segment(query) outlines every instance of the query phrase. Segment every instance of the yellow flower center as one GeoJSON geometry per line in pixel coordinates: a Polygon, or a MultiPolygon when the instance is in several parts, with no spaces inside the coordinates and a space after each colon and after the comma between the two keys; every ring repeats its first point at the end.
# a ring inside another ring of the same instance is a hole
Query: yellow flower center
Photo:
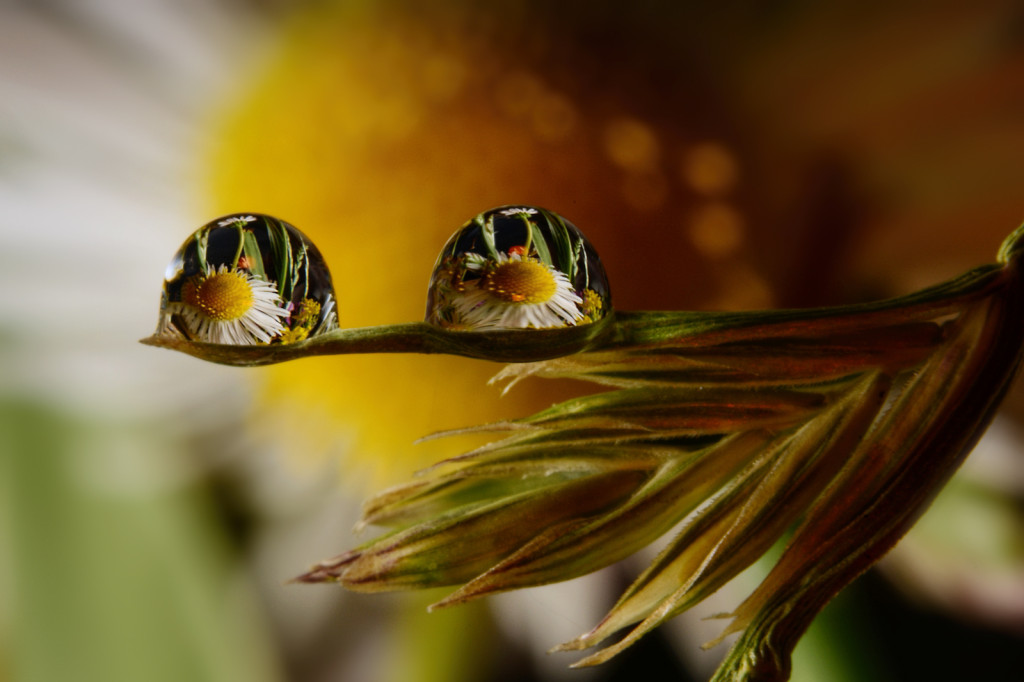
{"type": "Polygon", "coordinates": [[[194,278],[187,281],[182,287],[182,300],[187,304],[200,310],[209,318],[221,321],[228,321],[240,318],[247,313],[253,304],[253,294],[245,274],[236,270],[232,270],[194,278]]]}
{"type": "Polygon", "coordinates": [[[529,260],[504,262],[484,277],[484,285],[486,290],[496,297],[506,302],[535,304],[549,301],[557,291],[557,283],[551,271],[541,263],[529,260]]]}

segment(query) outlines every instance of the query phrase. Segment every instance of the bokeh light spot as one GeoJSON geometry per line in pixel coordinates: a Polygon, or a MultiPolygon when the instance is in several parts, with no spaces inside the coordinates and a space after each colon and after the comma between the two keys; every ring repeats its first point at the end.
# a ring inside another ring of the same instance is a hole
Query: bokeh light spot
{"type": "Polygon", "coordinates": [[[659,160],[660,150],[658,139],[651,127],[639,120],[628,117],[613,119],[605,126],[603,139],[605,152],[612,162],[627,171],[635,173],[652,173],[656,168],[659,160]]]}
{"type": "Polygon", "coordinates": [[[741,246],[745,237],[742,217],[736,209],[728,204],[720,202],[704,205],[693,214],[689,222],[689,237],[695,248],[705,257],[717,259],[734,255],[741,246]]]}
{"type": "Polygon", "coordinates": [[[716,142],[704,142],[689,149],[683,154],[682,173],[685,183],[699,193],[712,196],[720,196],[732,190],[738,181],[739,175],[738,164],[733,154],[724,146],[716,142]]]}

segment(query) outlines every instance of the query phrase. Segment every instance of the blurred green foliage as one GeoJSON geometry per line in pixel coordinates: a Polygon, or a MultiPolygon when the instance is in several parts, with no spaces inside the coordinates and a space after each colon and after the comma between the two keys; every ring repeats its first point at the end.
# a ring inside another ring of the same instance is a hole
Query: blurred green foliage
{"type": "Polygon", "coordinates": [[[235,681],[266,682],[281,679],[264,625],[245,580],[234,566],[224,530],[199,481],[161,485],[151,470],[175,447],[160,425],[112,424],[69,416],[52,406],[9,400],[0,404],[0,554],[3,558],[4,595],[11,595],[10,603],[1,602],[5,643],[10,646],[8,678],[22,682],[129,682],[235,681]],[[117,451],[131,459],[127,467],[104,467],[117,451]],[[135,473],[125,480],[104,480],[105,475],[124,476],[126,471],[135,473]]]}

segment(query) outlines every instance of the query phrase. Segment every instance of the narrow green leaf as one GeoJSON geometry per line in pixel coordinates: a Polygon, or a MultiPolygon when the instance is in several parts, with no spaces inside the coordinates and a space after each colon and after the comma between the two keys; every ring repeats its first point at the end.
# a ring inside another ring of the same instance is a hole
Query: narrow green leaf
{"type": "Polygon", "coordinates": [[[240,232],[242,236],[242,253],[245,257],[247,262],[247,269],[254,275],[264,280],[268,279],[265,271],[261,253],[254,234],[250,231],[240,227],[240,232]]]}

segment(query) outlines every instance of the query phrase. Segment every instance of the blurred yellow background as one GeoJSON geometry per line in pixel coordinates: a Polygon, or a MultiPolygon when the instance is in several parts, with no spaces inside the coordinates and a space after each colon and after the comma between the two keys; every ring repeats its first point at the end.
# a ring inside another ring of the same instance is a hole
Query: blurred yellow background
{"type": "MultiPolygon", "coordinates": [[[[136,345],[155,325],[161,274],[170,255],[192,230],[221,213],[259,210],[299,226],[322,249],[334,276],[342,327],[420,320],[433,261],[448,235],[481,210],[507,203],[537,204],[560,212],[581,228],[602,255],[619,309],[731,309],[825,305],[902,294],[992,260],[1001,239],[1024,219],[1024,9],[1017,2],[868,4],[603,2],[348,2],[51,0],[0,5],[0,520],[0,680],[584,680],[705,678],[725,649],[702,654],[696,646],[716,633],[687,618],[605,669],[568,673],[564,657],[544,659],[542,650],[591,627],[634,567],[611,569],[597,578],[427,616],[424,597],[344,595],[328,587],[283,586],[309,563],[348,548],[361,497],[459,449],[457,441],[412,442],[429,432],[524,414],[584,388],[524,382],[504,398],[484,383],[499,366],[460,359],[394,356],[315,359],[250,372],[218,367],[136,345]]],[[[1017,679],[1024,666],[1024,476],[1018,428],[1024,405],[1019,389],[963,474],[888,561],[889,583],[871,574],[847,592],[798,651],[794,680],[1017,679]]]]}

